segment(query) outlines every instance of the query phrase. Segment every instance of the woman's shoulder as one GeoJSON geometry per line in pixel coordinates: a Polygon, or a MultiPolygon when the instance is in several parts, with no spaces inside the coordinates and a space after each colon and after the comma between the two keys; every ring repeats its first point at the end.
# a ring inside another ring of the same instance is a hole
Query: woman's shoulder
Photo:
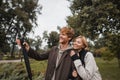
{"type": "Polygon", "coordinates": [[[86,58],[89,57],[94,57],[92,52],[88,51],[85,56],[86,58]]]}
{"type": "Polygon", "coordinates": [[[93,53],[89,51],[88,51],[86,55],[93,55],[93,53]]]}

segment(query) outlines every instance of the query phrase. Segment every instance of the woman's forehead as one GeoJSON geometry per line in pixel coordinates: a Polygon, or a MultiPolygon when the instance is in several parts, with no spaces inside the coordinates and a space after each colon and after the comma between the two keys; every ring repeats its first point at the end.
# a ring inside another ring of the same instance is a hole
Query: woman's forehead
{"type": "Polygon", "coordinates": [[[82,39],[81,38],[77,38],[73,41],[77,41],[82,42],[82,39]]]}

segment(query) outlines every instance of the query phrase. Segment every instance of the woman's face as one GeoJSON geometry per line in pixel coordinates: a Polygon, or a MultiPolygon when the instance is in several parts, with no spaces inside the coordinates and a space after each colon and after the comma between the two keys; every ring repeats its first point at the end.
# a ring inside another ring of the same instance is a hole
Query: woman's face
{"type": "Polygon", "coordinates": [[[73,48],[76,49],[82,49],[83,47],[84,46],[81,38],[76,38],[73,43],[73,48]]]}

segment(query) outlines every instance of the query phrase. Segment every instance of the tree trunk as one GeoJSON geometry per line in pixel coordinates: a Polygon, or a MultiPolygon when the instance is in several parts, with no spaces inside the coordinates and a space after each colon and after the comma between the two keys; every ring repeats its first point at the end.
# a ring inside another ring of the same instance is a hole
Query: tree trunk
{"type": "Polygon", "coordinates": [[[118,65],[120,69],[120,52],[118,52],[118,57],[117,55],[118,59],[118,65]]]}
{"type": "Polygon", "coordinates": [[[120,69],[120,59],[118,59],[118,66],[120,69]]]}
{"type": "Polygon", "coordinates": [[[11,58],[15,58],[14,53],[15,44],[13,43],[12,49],[11,52],[11,58]]]}

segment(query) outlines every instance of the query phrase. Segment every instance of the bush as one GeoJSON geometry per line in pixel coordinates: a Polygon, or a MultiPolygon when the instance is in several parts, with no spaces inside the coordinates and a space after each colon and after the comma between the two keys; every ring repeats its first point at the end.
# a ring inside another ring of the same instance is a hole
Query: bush
{"type": "Polygon", "coordinates": [[[108,47],[103,47],[101,48],[96,50],[96,53],[97,51],[100,55],[101,54],[103,60],[108,61],[114,60],[112,59],[115,57],[114,53],[111,52],[108,47]]]}
{"type": "MultiPolygon", "coordinates": [[[[26,71],[25,64],[22,62],[23,63],[19,62],[21,63],[1,63],[0,66],[0,80],[29,80],[28,77],[28,75],[26,71]]],[[[44,70],[42,66],[41,68],[41,71],[40,71],[36,68],[39,67],[42,65],[40,63],[42,62],[31,61],[31,66],[32,64],[34,65],[30,67],[33,67],[31,68],[32,70],[32,76],[33,80],[43,80],[44,78],[45,68],[44,70]],[[37,65],[38,66],[35,65],[36,63],[37,65]],[[39,66],[38,65],[39,63],[39,66]]]]}
{"type": "Polygon", "coordinates": [[[26,72],[22,63],[14,63],[16,64],[10,63],[5,63],[7,64],[2,65],[4,64],[0,64],[1,65],[1,69],[0,73],[1,71],[0,75],[0,79],[3,80],[27,80],[28,78],[26,72]]]}

